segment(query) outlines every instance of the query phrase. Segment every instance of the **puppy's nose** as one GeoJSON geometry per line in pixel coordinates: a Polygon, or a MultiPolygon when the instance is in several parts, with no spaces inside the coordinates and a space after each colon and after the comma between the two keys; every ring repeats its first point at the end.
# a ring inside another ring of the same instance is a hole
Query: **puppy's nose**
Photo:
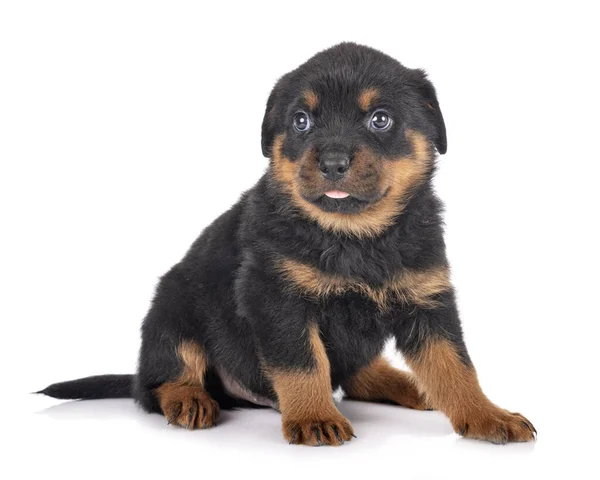
{"type": "Polygon", "coordinates": [[[325,153],[320,156],[319,163],[319,168],[325,178],[333,181],[341,179],[346,173],[349,170],[350,162],[349,156],[343,153],[332,152],[330,153],[325,153]]]}

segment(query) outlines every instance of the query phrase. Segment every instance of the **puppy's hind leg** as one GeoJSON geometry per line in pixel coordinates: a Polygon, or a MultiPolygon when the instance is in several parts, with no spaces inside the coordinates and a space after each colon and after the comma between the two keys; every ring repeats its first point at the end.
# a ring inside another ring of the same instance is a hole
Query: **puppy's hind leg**
{"type": "Polygon", "coordinates": [[[198,322],[194,324],[193,307],[187,299],[192,297],[188,284],[176,267],[161,279],[153,304],[144,322],[142,329],[142,342],[139,359],[138,373],[135,379],[134,396],[143,409],[149,412],[163,414],[170,424],[190,429],[211,427],[215,425],[219,414],[219,405],[207,391],[206,377],[208,362],[205,350],[197,341],[192,339],[201,335],[198,322]]]}
{"type": "Polygon", "coordinates": [[[220,409],[218,403],[209,395],[204,386],[204,382],[207,366],[206,356],[201,348],[195,342],[185,341],[179,345],[178,353],[183,365],[182,372],[177,379],[162,384],[155,391],[162,413],[170,424],[190,429],[202,428],[209,428],[215,426],[218,419],[220,409]]]}
{"type": "Polygon", "coordinates": [[[385,358],[379,356],[368,365],[360,370],[343,385],[344,390],[348,398],[364,401],[377,402],[391,402],[409,408],[419,410],[428,410],[432,409],[426,400],[424,395],[419,392],[415,379],[410,373],[392,367],[385,358]]]}

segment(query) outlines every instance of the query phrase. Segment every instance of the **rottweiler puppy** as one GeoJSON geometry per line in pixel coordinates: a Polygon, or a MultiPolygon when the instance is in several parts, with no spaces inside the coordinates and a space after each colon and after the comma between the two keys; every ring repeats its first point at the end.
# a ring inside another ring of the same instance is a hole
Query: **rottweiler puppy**
{"type": "Polygon", "coordinates": [[[334,403],[332,392],[341,386],[348,398],[374,402],[391,402],[417,410],[438,409],[447,415],[458,435],[500,444],[535,440],[536,430],[524,416],[497,407],[483,393],[464,343],[443,238],[441,203],[431,188],[436,156],[447,152],[446,128],[434,88],[422,70],[409,69],[377,50],[351,43],[344,43],[321,52],[278,81],[268,99],[262,127],[262,152],[270,160],[266,173],[237,203],[204,230],[181,261],[162,277],[143,325],[138,374],[98,376],[51,385],[40,393],[65,399],[133,397],[145,411],[163,414],[170,424],[189,429],[215,427],[221,408],[270,406],[281,411],[284,438],[291,444],[338,445],[354,438],[353,428],[334,403]],[[413,373],[396,370],[381,355],[385,341],[392,337],[413,373]]]}

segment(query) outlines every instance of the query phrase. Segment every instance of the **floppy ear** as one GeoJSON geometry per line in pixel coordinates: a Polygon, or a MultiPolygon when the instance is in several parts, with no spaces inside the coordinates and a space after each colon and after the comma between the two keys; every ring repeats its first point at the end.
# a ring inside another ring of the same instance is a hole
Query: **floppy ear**
{"type": "Polygon", "coordinates": [[[276,85],[271,92],[268,100],[262,124],[261,142],[262,152],[264,156],[270,158],[272,154],[272,147],[275,135],[276,115],[276,99],[278,95],[278,85],[276,85]]]}
{"type": "Polygon", "coordinates": [[[417,91],[424,107],[428,122],[434,128],[434,143],[437,149],[440,154],[446,154],[447,148],[446,127],[433,84],[428,79],[425,71],[418,69],[413,71],[417,74],[417,91]]]}

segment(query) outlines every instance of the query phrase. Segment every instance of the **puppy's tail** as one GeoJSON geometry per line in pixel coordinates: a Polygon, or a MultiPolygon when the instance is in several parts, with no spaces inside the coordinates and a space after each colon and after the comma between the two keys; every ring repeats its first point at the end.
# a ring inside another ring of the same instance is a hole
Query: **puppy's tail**
{"type": "Polygon", "coordinates": [[[133,385],[134,375],[101,375],[88,377],[70,381],[52,384],[44,389],[35,393],[42,394],[59,399],[98,399],[121,398],[133,398],[133,385]]]}

